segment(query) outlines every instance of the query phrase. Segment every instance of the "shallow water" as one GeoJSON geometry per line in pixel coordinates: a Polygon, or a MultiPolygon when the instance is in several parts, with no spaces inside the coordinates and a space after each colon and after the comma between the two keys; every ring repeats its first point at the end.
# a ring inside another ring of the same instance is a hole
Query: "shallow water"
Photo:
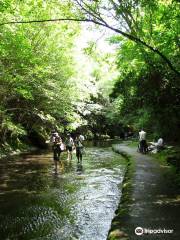
{"type": "Polygon", "coordinates": [[[121,184],[123,180],[126,164],[124,160],[117,154],[107,147],[87,147],[85,153],[82,165],[78,165],[74,154],[72,162],[66,161],[66,153],[63,154],[63,167],[56,176],[53,172],[52,153],[46,153],[26,155],[2,160],[0,162],[0,239],[5,240],[27,239],[48,240],[73,240],[77,239],[88,240],[102,240],[106,239],[111,223],[121,195],[121,184]]]}

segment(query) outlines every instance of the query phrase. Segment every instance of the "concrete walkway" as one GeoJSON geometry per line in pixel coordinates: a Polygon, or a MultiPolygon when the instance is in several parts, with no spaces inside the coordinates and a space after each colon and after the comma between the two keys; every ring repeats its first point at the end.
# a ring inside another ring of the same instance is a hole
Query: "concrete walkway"
{"type": "MultiPolygon", "coordinates": [[[[168,167],[162,166],[150,155],[145,155],[138,153],[136,149],[122,144],[119,144],[114,147],[120,152],[124,152],[132,157],[132,158],[135,163],[135,169],[132,180],[133,188],[131,196],[132,200],[128,207],[129,211],[125,215],[119,226],[119,229],[127,234],[130,240],[143,239],[150,239],[157,240],[155,239],[169,240],[173,239],[174,240],[180,240],[180,196],[178,199],[178,194],[176,190],[171,186],[168,176],[168,167]],[[135,230],[138,226],[144,229],[158,230],[159,233],[165,230],[173,230],[173,233],[146,234],[138,235],[135,234],[135,230]]],[[[119,238],[120,239],[127,239],[125,238],[119,238]]]]}

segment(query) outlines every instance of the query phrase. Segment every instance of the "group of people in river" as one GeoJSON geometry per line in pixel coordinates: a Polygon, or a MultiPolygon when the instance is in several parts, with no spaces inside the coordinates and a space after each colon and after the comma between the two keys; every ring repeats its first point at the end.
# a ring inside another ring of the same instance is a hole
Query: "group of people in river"
{"type": "Polygon", "coordinates": [[[67,160],[71,161],[72,159],[73,151],[75,150],[78,163],[82,164],[82,158],[84,149],[84,145],[83,143],[85,139],[84,136],[79,133],[77,133],[75,139],[73,139],[70,133],[68,133],[64,142],[63,141],[58,132],[54,131],[52,133],[51,140],[53,153],[53,157],[55,169],[54,169],[57,174],[58,166],[58,162],[62,168],[61,155],[61,153],[65,151],[67,152],[67,160]]]}
{"type": "Polygon", "coordinates": [[[157,142],[150,142],[150,144],[149,146],[146,140],[146,133],[142,128],[141,131],[139,133],[139,143],[138,148],[139,152],[143,153],[144,154],[148,153],[149,152],[156,153],[164,148],[164,142],[162,137],[158,138],[157,142]]]}
{"type": "MultiPolygon", "coordinates": [[[[76,155],[78,163],[82,164],[82,158],[84,150],[84,145],[83,143],[85,139],[84,136],[79,133],[76,134],[75,138],[72,137],[70,133],[68,133],[66,137],[64,142],[57,131],[53,131],[52,133],[51,140],[53,153],[53,157],[55,168],[55,172],[57,172],[58,166],[58,162],[62,167],[61,157],[61,153],[65,151],[67,152],[67,160],[72,161],[73,151],[77,152],[76,153],[76,155]]],[[[139,142],[138,149],[140,153],[146,154],[147,152],[151,152],[155,153],[164,148],[164,142],[162,138],[160,138],[155,142],[150,142],[150,143],[149,147],[148,144],[146,140],[146,133],[142,128],[139,134],[139,142]]]]}

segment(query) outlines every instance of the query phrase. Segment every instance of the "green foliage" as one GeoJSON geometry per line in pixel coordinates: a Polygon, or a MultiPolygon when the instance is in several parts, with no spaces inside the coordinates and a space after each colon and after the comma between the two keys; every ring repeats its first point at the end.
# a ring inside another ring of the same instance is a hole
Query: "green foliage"
{"type": "MultiPolygon", "coordinates": [[[[119,111],[119,116],[124,124],[128,124],[132,125],[137,129],[144,126],[148,131],[153,132],[157,135],[163,136],[167,139],[171,139],[178,140],[180,134],[179,121],[179,79],[177,75],[170,70],[161,58],[139,44],[138,45],[128,40],[116,37],[113,37],[112,42],[118,44],[119,41],[119,51],[117,55],[117,63],[120,74],[115,83],[114,88],[110,96],[119,111]],[[121,99],[121,101],[117,101],[116,99],[121,99]]],[[[173,62],[178,70],[180,66],[179,57],[179,50],[177,37],[179,34],[178,19],[177,17],[179,4],[174,1],[158,1],[140,1],[139,8],[131,11],[133,19],[135,20],[131,26],[131,31],[146,42],[156,47],[173,62]]],[[[116,112],[113,117],[116,118],[117,114],[116,112]]]]}
{"type": "MultiPolygon", "coordinates": [[[[74,73],[74,66],[72,50],[74,40],[79,31],[79,25],[74,23],[70,29],[67,22],[59,24],[53,24],[49,23],[39,24],[18,25],[18,24],[2,26],[0,32],[0,69],[1,73],[0,78],[0,98],[1,102],[0,107],[1,110],[0,115],[1,128],[0,126],[1,143],[9,142],[10,144],[14,144],[26,135],[31,135],[36,132],[43,138],[47,137],[51,128],[56,126],[59,130],[63,131],[63,123],[75,120],[72,117],[73,102],[76,97],[71,80],[74,73]]],[[[21,19],[26,20],[34,18],[38,19],[43,18],[47,18],[58,15],[59,16],[70,10],[64,5],[54,1],[47,4],[43,1],[36,1],[32,0],[24,1],[7,1],[1,1],[0,14],[1,22],[6,22],[14,19],[18,20],[21,19]]]]}
{"type": "Polygon", "coordinates": [[[20,1],[0,0],[0,13],[1,23],[16,21],[24,21],[60,18],[86,18],[111,28],[112,25],[117,26],[116,33],[122,30],[128,35],[129,39],[117,35],[109,38],[111,43],[118,46],[115,64],[113,53],[103,53],[99,51],[96,43],[90,40],[89,45],[82,50],[76,41],[81,28],[78,22],[70,22],[65,21],[24,24],[9,24],[1,25],[0,36],[0,129],[1,145],[7,142],[11,144],[23,141],[26,136],[35,136],[41,139],[48,137],[51,128],[55,127],[60,131],[71,130],[83,125],[87,127],[86,130],[94,134],[113,135],[120,131],[124,126],[145,127],[159,135],[165,135],[171,138],[177,138],[180,132],[179,123],[179,98],[179,79],[175,70],[179,68],[179,2],[170,0],[164,1],[160,0],[152,1],[143,0],[101,1],[81,1],[82,4],[78,5],[77,1],[50,1],[34,0],[20,1]],[[73,48],[75,44],[80,48],[81,54],[73,48]]]}

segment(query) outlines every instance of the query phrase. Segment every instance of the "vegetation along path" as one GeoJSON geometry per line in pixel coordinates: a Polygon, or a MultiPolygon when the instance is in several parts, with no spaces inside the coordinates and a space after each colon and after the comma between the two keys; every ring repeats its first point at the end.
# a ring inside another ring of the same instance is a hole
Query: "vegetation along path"
{"type": "MultiPolygon", "coordinates": [[[[160,165],[158,161],[154,159],[151,155],[144,155],[137,152],[137,149],[128,146],[124,144],[118,144],[114,146],[114,150],[122,154],[128,154],[132,159],[132,164],[134,169],[132,181],[132,187],[130,193],[129,200],[126,207],[127,210],[123,215],[122,212],[123,203],[119,208],[119,217],[118,215],[118,211],[111,228],[114,230],[114,236],[116,235],[122,236],[124,240],[129,238],[134,240],[139,239],[180,239],[180,224],[179,220],[180,208],[179,209],[180,202],[178,198],[178,191],[175,187],[171,185],[170,180],[168,174],[168,166],[164,166],[160,165]],[[150,234],[144,233],[141,235],[136,235],[135,230],[138,226],[144,229],[157,230],[160,232],[165,229],[168,230],[173,230],[173,233],[168,233],[164,234],[162,233],[150,234]]],[[[110,236],[113,236],[113,230],[110,234],[110,236]]]]}

